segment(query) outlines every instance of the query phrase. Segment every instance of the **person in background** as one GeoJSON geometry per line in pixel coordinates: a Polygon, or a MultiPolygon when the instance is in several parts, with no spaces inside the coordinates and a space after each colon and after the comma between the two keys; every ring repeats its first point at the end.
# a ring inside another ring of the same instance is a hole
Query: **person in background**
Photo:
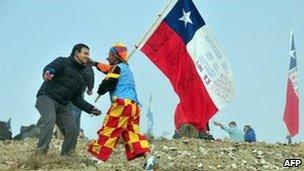
{"type": "Polygon", "coordinates": [[[249,143],[253,142],[256,142],[256,138],[254,130],[248,125],[245,125],[243,129],[244,133],[245,133],[244,138],[245,142],[251,142],[249,143]]]}
{"type": "Polygon", "coordinates": [[[215,126],[218,126],[229,134],[230,138],[229,140],[233,142],[244,142],[244,135],[242,131],[238,128],[236,123],[235,121],[231,121],[228,125],[229,126],[226,126],[218,122],[215,121],[213,122],[215,126]]]}
{"type": "Polygon", "coordinates": [[[206,127],[205,129],[199,132],[198,137],[199,139],[208,140],[215,140],[211,134],[210,135],[210,131],[209,122],[207,122],[206,127]]]}
{"type": "Polygon", "coordinates": [[[79,138],[83,140],[84,141],[89,141],[89,140],[86,136],[83,129],[80,128],[79,134],[79,138]]]}

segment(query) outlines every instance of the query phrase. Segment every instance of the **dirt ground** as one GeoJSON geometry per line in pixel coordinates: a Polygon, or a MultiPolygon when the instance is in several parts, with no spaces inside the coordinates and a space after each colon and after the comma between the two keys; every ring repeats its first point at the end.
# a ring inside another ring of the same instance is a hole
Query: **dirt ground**
{"type": "MultiPolygon", "coordinates": [[[[153,151],[160,163],[160,170],[167,170],[174,171],[179,170],[183,171],[202,170],[278,170],[284,169],[282,164],[286,158],[300,158],[304,162],[304,143],[301,143],[288,146],[284,144],[277,143],[273,144],[259,143],[250,144],[248,143],[235,143],[211,141],[206,141],[195,139],[190,139],[170,140],[163,139],[159,140],[154,140],[152,144],[153,151]]],[[[62,141],[53,139],[49,152],[45,155],[35,155],[34,151],[37,139],[27,139],[23,141],[0,141],[0,170],[77,170],[83,170],[96,171],[94,170],[106,171],[113,170],[117,171],[132,170],[143,170],[144,159],[140,158],[130,162],[126,160],[124,152],[123,144],[119,144],[110,159],[106,163],[98,164],[86,157],[87,142],[80,140],[77,145],[77,149],[75,154],[69,157],[63,157],[59,155],[59,148],[62,141]]],[[[292,170],[304,170],[303,163],[300,167],[292,170]]]]}

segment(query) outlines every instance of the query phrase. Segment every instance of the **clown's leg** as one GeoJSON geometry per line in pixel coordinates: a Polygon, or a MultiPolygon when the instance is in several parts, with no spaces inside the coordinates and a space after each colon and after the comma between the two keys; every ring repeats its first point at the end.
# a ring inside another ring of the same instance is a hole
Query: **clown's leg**
{"type": "Polygon", "coordinates": [[[124,106],[118,105],[114,103],[111,108],[110,108],[104,121],[102,127],[98,132],[98,136],[99,138],[93,142],[89,144],[88,152],[98,159],[104,161],[106,161],[110,156],[113,150],[116,146],[118,141],[121,134],[124,129],[123,127],[125,126],[128,121],[129,118],[121,117],[120,116],[124,108],[124,106]]]}

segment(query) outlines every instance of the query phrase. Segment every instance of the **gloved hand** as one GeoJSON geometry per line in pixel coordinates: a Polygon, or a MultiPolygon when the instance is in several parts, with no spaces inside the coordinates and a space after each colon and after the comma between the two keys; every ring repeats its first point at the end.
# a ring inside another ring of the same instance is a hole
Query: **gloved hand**
{"type": "Polygon", "coordinates": [[[102,72],[105,73],[109,72],[113,67],[114,66],[111,66],[102,62],[99,62],[96,66],[97,69],[102,72]]]}
{"type": "Polygon", "coordinates": [[[91,110],[90,114],[97,116],[101,115],[101,112],[98,108],[94,107],[92,111],[91,110]]]}
{"type": "Polygon", "coordinates": [[[87,67],[93,66],[97,66],[98,64],[99,63],[90,58],[88,58],[87,62],[83,65],[87,67]]]}

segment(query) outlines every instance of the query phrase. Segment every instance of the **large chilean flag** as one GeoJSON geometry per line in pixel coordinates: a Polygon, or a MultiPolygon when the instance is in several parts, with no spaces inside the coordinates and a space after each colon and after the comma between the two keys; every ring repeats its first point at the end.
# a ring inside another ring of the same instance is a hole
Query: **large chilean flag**
{"type": "Polygon", "coordinates": [[[294,40],[294,35],[291,31],[290,44],[290,61],[288,77],[286,103],[283,119],[287,127],[290,136],[294,136],[298,133],[299,125],[299,96],[297,84],[297,67],[296,52],[294,40]]]}
{"type": "Polygon", "coordinates": [[[175,112],[175,125],[177,129],[183,124],[188,123],[193,124],[198,130],[204,130],[209,119],[220,109],[224,107],[227,103],[231,101],[234,93],[233,81],[231,71],[222,51],[215,40],[212,36],[208,27],[191,0],[173,0],[164,11],[144,39],[139,47],[144,54],[167,76],[171,83],[180,100],[175,112]]]}

